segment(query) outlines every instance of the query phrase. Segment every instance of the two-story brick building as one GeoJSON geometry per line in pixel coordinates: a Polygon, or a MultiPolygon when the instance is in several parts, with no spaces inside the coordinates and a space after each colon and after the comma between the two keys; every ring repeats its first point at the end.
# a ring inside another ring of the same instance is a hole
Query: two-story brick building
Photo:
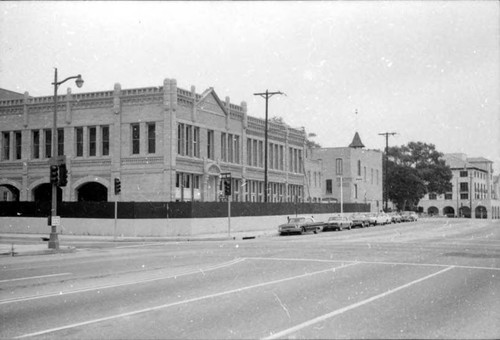
{"type": "MultiPolygon", "coordinates": [[[[176,79],[165,79],[162,86],[136,89],[123,89],[117,83],[111,91],[73,94],[69,88],[65,95],[58,96],[57,128],[57,155],[64,155],[69,172],[67,186],[58,189],[60,198],[66,201],[90,200],[95,201],[114,201],[113,180],[118,177],[121,181],[121,193],[117,200],[128,201],[215,201],[221,199],[221,174],[230,172],[232,179],[232,201],[264,201],[264,120],[249,116],[245,101],[238,105],[231,103],[228,96],[223,102],[212,87],[198,94],[193,86],[190,90],[178,89],[176,79]]],[[[52,148],[53,96],[32,97],[26,92],[23,97],[0,97],[0,199],[30,201],[50,199],[49,161],[52,148]]],[[[270,202],[278,202],[311,200],[305,189],[307,182],[305,168],[312,168],[319,172],[318,161],[307,165],[305,157],[305,131],[270,122],[268,145],[268,190],[270,202]]]]}

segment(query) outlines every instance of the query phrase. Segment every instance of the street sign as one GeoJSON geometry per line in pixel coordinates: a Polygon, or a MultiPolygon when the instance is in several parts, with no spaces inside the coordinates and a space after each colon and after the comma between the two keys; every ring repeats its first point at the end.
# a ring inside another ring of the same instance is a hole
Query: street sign
{"type": "Polygon", "coordinates": [[[60,216],[52,216],[51,223],[52,221],[52,226],[60,226],[60,216]]]}

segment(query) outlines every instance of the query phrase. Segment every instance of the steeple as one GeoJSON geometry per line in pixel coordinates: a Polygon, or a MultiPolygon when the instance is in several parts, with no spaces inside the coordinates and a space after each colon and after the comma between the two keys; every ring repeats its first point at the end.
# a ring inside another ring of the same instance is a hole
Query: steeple
{"type": "Polygon", "coordinates": [[[361,140],[359,135],[358,132],[356,132],[352,141],[349,147],[354,148],[363,148],[365,147],[361,140]]]}

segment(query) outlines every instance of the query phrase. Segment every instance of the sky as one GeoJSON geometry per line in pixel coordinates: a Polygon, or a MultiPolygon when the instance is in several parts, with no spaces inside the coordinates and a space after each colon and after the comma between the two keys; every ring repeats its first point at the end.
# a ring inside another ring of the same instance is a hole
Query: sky
{"type": "Polygon", "coordinates": [[[494,1],[294,1],[146,2],[2,1],[0,5],[0,88],[37,96],[53,95],[54,68],[58,67],[59,79],[80,74],[86,82],[80,89],[68,82],[58,91],[63,94],[69,86],[74,93],[112,90],[115,83],[120,83],[123,89],[162,86],[164,78],[176,79],[178,87],[189,90],[193,84],[199,94],[211,86],[223,101],[227,95],[234,104],[247,103],[249,116],[265,118],[265,100],[253,93],[281,91],[287,95],[274,95],[269,101],[269,117],[280,117],[291,126],[316,135],[312,140],[324,147],[344,147],[350,144],[357,130],[366,148],[384,150],[386,139],[379,133],[396,132],[389,139],[389,146],[400,146],[412,141],[433,144],[442,153],[465,153],[469,157],[484,157],[494,162],[495,174],[500,174],[500,1],[494,1]]]}

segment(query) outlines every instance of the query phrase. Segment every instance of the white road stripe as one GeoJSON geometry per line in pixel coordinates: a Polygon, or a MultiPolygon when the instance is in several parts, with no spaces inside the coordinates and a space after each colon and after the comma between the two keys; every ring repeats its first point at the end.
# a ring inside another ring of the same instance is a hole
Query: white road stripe
{"type": "Polygon", "coordinates": [[[64,326],[45,330],[33,333],[25,334],[14,338],[23,338],[37,336],[78,327],[115,319],[132,316],[143,313],[165,309],[171,307],[190,303],[240,292],[256,288],[263,287],[297,279],[308,277],[349,267],[359,263],[351,263],[349,264],[338,267],[329,268],[324,270],[308,273],[282,279],[275,280],[231,290],[194,298],[158,306],[147,308],[125,313],[96,319],[64,326]]]}
{"type": "Polygon", "coordinates": [[[58,273],[60,274],[55,274],[38,276],[28,277],[18,278],[14,279],[0,280],[0,283],[7,282],[19,281],[24,280],[36,279],[41,278],[45,278],[59,276],[71,275],[73,273],[58,273]]]}
{"type": "Polygon", "coordinates": [[[406,288],[410,286],[428,279],[441,274],[454,268],[454,266],[450,266],[437,272],[426,276],[385,292],[359,302],[348,306],[323,315],[300,324],[271,335],[263,339],[276,339],[287,336],[292,333],[297,332],[305,328],[326,320],[333,317],[348,311],[369,303],[389,295],[406,288]]]}
{"type": "MultiPolygon", "coordinates": [[[[434,267],[442,267],[446,268],[451,266],[448,264],[416,263],[400,262],[371,261],[363,261],[333,260],[317,259],[295,258],[278,258],[256,257],[247,257],[246,260],[259,260],[282,261],[286,261],[319,262],[342,263],[349,263],[370,264],[393,265],[411,266],[434,267]]],[[[454,268],[470,269],[487,270],[500,271],[500,268],[492,267],[466,266],[460,265],[453,265],[454,268]]]]}
{"type": "Polygon", "coordinates": [[[124,282],[117,284],[108,285],[78,289],[64,292],[57,292],[40,295],[29,296],[0,300],[0,305],[10,303],[18,302],[22,302],[44,298],[56,296],[61,296],[70,294],[81,293],[90,291],[99,290],[143,283],[145,283],[177,277],[201,273],[230,266],[236,264],[245,260],[244,258],[237,258],[237,259],[227,262],[193,270],[171,274],[167,276],[158,277],[147,279],[124,282]]]}

